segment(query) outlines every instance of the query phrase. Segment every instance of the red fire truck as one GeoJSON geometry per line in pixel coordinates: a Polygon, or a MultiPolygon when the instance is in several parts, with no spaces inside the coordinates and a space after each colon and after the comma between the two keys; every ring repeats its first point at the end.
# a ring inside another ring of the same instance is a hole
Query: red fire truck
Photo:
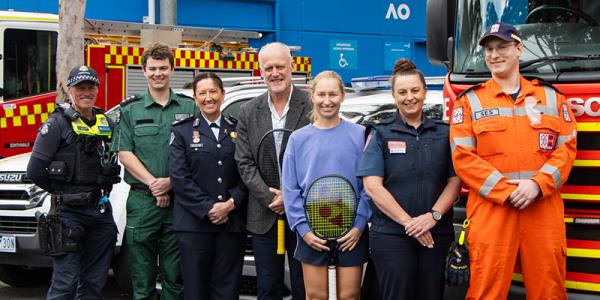
{"type": "MultiPolygon", "coordinates": [[[[543,1],[537,0],[497,1],[485,0],[427,0],[427,48],[430,61],[434,64],[447,67],[449,71],[444,83],[444,96],[446,103],[446,118],[458,94],[472,85],[491,79],[485,64],[483,47],[478,46],[478,39],[488,26],[498,21],[514,24],[522,34],[524,47],[520,65],[522,74],[528,78],[538,78],[553,84],[566,96],[578,120],[578,151],[574,167],[567,182],[561,190],[565,205],[565,220],[567,231],[567,286],[571,298],[576,299],[576,295],[589,294],[600,296],[600,51],[600,1],[592,0],[543,1]]],[[[516,272],[512,278],[517,282],[522,281],[522,276],[516,272]]]]}
{"type": "MultiPolygon", "coordinates": [[[[129,95],[145,91],[146,84],[141,67],[143,34],[181,38],[177,48],[173,49],[175,57],[175,71],[171,80],[171,87],[180,88],[192,80],[196,73],[209,70],[218,73],[221,77],[259,76],[257,50],[248,47],[248,40],[262,37],[258,32],[157,25],[93,20],[85,20],[85,64],[94,68],[99,74],[100,88],[96,105],[106,110],[112,108],[129,95]]],[[[9,11],[0,11],[0,88],[3,96],[0,100],[0,158],[30,151],[38,128],[54,110],[56,79],[55,70],[58,29],[58,16],[53,14],[30,13],[9,11]]],[[[295,67],[294,75],[310,77],[311,58],[294,56],[295,67]]]]}

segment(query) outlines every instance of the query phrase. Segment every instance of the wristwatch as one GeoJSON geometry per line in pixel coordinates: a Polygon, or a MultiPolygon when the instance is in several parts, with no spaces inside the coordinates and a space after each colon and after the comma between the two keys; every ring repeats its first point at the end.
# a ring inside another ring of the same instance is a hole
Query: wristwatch
{"type": "Polygon", "coordinates": [[[434,220],[436,221],[440,221],[442,217],[442,213],[441,213],[438,211],[432,209],[431,211],[430,211],[432,215],[434,220]]]}

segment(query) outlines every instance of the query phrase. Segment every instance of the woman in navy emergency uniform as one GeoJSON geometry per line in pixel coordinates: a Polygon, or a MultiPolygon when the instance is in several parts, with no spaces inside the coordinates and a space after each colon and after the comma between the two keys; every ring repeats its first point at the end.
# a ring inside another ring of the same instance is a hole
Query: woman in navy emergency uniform
{"type": "Polygon", "coordinates": [[[245,241],[245,210],[247,198],[247,190],[240,178],[234,158],[236,132],[235,123],[221,115],[220,107],[224,99],[224,91],[221,79],[213,73],[201,73],[194,78],[193,86],[194,98],[200,110],[200,114],[175,123],[172,127],[170,161],[170,175],[175,196],[173,226],[177,236],[181,254],[181,268],[184,286],[184,298],[196,300],[201,299],[238,299],[245,241]]]}
{"type": "Polygon", "coordinates": [[[458,195],[460,183],[453,170],[449,143],[449,127],[441,121],[433,121],[422,114],[427,89],[423,75],[410,60],[401,59],[396,62],[391,80],[392,92],[398,110],[394,117],[374,125],[367,139],[367,144],[357,172],[363,179],[365,190],[372,199],[373,209],[370,240],[371,252],[377,273],[382,299],[434,299],[438,300],[443,298],[445,257],[453,239],[452,214],[452,205],[458,195]]]}

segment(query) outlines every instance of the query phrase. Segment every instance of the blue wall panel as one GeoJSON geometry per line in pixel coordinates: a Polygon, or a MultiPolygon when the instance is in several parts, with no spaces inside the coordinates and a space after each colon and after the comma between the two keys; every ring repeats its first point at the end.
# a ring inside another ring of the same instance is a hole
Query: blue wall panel
{"type": "Polygon", "coordinates": [[[230,29],[245,29],[258,30],[256,29],[271,30],[274,28],[274,7],[275,3],[270,1],[229,1],[225,0],[207,1],[190,0],[186,1],[179,0],[177,11],[178,24],[183,25],[207,27],[224,27],[230,29]]]}
{"type": "MultiPolygon", "coordinates": [[[[178,0],[177,16],[179,25],[260,31],[264,35],[262,39],[249,42],[251,46],[258,48],[268,42],[279,40],[289,44],[301,46],[302,50],[299,54],[313,57],[313,74],[337,65],[331,61],[332,54],[330,44],[332,40],[356,42],[356,52],[346,53],[347,57],[356,61],[355,69],[337,69],[347,82],[353,77],[389,74],[394,57],[409,56],[426,75],[441,75],[445,73],[445,69],[428,64],[425,46],[425,0],[245,0],[178,0]]],[[[147,0],[87,0],[86,18],[141,22],[147,13],[147,0]]],[[[0,0],[0,9],[11,9],[28,11],[58,13],[58,0],[0,0]]],[[[160,21],[159,0],[155,0],[156,4],[156,21],[160,21]]]]}

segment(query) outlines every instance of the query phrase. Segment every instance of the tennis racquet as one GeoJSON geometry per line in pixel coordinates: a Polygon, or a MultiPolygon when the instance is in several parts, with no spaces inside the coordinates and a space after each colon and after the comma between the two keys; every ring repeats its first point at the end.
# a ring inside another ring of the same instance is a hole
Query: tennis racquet
{"type": "Polygon", "coordinates": [[[345,235],[351,228],[355,220],[358,203],[356,191],[348,179],[337,175],[327,175],[316,178],[308,187],[304,201],[304,205],[307,222],[312,231],[320,238],[328,241],[328,246],[330,250],[328,254],[328,263],[329,267],[334,267],[337,263],[337,240],[345,235]]]}
{"type": "MultiPolygon", "coordinates": [[[[260,174],[264,182],[269,186],[281,190],[281,164],[287,143],[292,130],[283,128],[279,128],[270,130],[263,135],[259,143],[256,163],[260,174]]],[[[285,254],[285,215],[278,215],[277,222],[277,254],[281,255],[285,254]]]]}

